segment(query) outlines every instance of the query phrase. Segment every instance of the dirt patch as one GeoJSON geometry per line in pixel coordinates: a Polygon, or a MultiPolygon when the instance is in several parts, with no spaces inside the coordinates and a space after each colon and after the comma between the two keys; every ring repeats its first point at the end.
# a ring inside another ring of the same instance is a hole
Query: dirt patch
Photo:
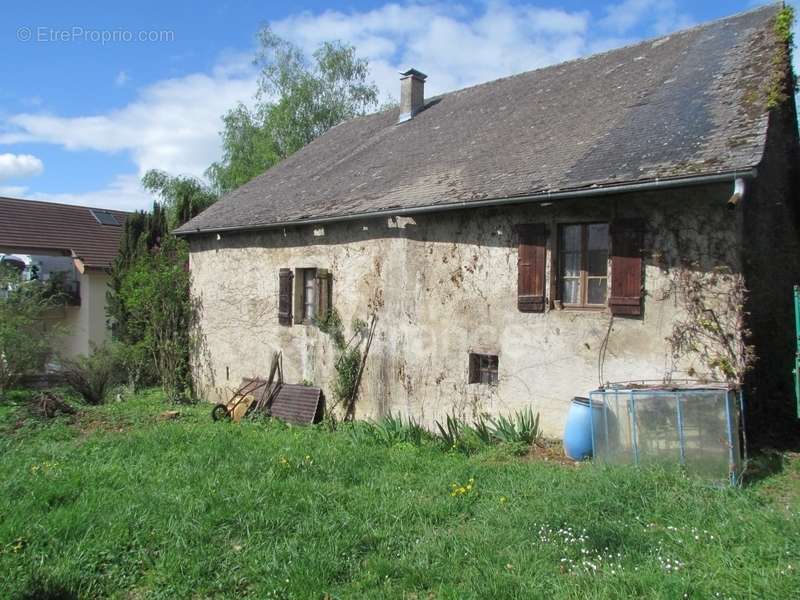
{"type": "Polygon", "coordinates": [[[579,467],[581,463],[572,460],[565,455],[562,440],[549,439],[545,439],[537,442],[532,445],[529,452],[523,456],[523,460],[545,462],[549,462],[571,467],[579,467]]]}
{"type": "Polygon", "coordinates": [[[104,432],[124,433],[131,430],[132,426],[130,423],[120,422],[111,422],[93,417],[91,417],[85,413],[79,413],[73,421],[73,423],[81,433],[82,437],[87,437],[99,431],[104,432]]]}

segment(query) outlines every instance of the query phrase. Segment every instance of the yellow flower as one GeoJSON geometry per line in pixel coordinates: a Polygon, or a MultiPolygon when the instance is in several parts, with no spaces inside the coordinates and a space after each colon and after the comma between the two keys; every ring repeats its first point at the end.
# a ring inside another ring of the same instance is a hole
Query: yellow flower
{"type": "Polygon", "coordinates": [[[507,503],[507,498],[504,496],[503,495],[500,499],[500,503],[503,504],[507,503]]]}

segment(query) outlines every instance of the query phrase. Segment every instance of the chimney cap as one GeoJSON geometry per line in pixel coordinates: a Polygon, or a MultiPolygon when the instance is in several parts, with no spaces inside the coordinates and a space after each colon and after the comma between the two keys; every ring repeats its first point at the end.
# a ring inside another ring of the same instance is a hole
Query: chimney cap
{"type": "Polygon", "coordinates": [[[427,77],[427,75],[413,68],[409,68],[409,69],[405,71],[399,73],[404,77],[408,77],[410,76],[415,77],[424,81],[427,77]]]}

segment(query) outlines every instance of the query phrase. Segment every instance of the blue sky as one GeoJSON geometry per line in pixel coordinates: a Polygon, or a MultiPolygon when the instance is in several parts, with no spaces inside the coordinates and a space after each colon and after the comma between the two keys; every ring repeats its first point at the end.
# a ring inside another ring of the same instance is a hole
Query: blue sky
{"type": "Polygon", "coordinates": [[[146,208],[152,200],[139,187],[139,177],[149,168],[160,168],[174,174],[201,176],[208,165],[219,157],[220,116],[239,101],[250,103],[258,76],[251,63],[258,26],[269,22],[277,32],[310,52],[323,40],[340,39],[354,44],[359,54],[370,59],[372,75],[385,99],[398,96],[398,69],[412,66],[429,74],[425,93],[435,94],[619,46],[751,8],[759,1],[611,0],[607,2],[545,1],[323,2],[266,3],[254,2],[161,2],[46,2],[6,3],[0,23],[0,163],[0,195],[127,209],[146,208]]]}

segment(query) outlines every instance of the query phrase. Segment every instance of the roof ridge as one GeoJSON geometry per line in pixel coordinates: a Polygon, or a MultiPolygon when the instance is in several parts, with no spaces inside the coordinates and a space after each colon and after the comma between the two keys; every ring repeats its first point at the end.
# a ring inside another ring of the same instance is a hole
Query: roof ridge
{"type": "MultiPolygon", "coordinates": [[[[425,104],[449,96],[491,84],[524,76],[600,57],[616,52],[655,43],[660,40],[666,40],[676,35],[688,33],[720,24],[725,21],[739,18],[754,13],[782,8],[786,3],[782,0],[777,0],[763,5],[709,21],[705,21],[689,27],[676,30],[670,33],[646,38],[620,46],[583,56],[579,56],[571,59],[511,74],[444,92],[424,99],[425,104]]],[[[377,111],[354,116],[335,124],[331,129],[359,120],[385,114],[397,110],[397,105],[392,105],[377,111]]],[[[320,138],[315,138],[308,145],[320,138]]]]}
{"type": "MultiPolygon", "coordinates": [[[[512,74],[445,92],[425,99],[425,103],[448,96],[503,81],[529,75],[533,73],[549,70],[579,62],[586,61],[620,51],[646,45],[650,45],[661,40],[665,41],[677,35],[688,33],[718,25],[723,22],[763,11],[765,12],[785,6],[784,0],[778,0],[754,8],[709,21],[705,21],[689,27],[676,30],[670,33],[647,38],[627,44],[591,54],[577,57],[563,61],[512,74]]],[[[358,116],[338,124],[339,125],[356,119],[384,113],[397,108],[392,107],[377,112],[358,116]]]]}
{"type": "Polygon", "coordinates": [[[105,207],[80,205],[42,200],[19,198],[7,196],[0,196],[0,201],[8,201],[30,203],[40,204],[52,206],[64,207],[76,209],[99,210],[111,211],[126,214],[132,214],[136,211],[127,211],[119,209],[105,207]]]}

